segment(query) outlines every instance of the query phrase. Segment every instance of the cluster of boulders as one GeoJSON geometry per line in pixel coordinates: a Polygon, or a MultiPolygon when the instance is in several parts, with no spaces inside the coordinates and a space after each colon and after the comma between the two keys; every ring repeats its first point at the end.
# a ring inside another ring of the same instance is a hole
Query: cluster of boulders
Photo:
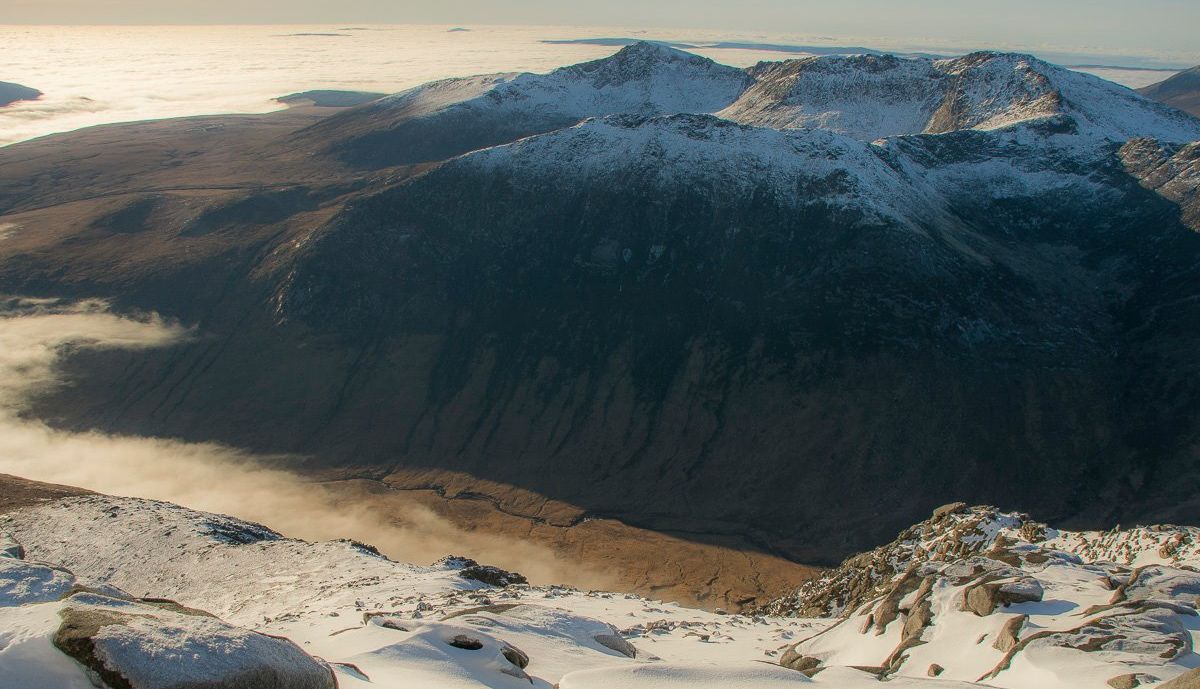
{"type": "Polygon", "coordinates": [[[956,560],[984,552],[991,548],[993,541],[989,536],[1003,528],[1024,530],[1034,537],[1044,533],[1044,525],[1033,522],[1026,516],[1004,514],[993,508],[969,508],[965,503],[959,502],[946,505],[935,510],[930,518],[901,532],[893,542],[846,559],[841,565],[806,583],[794,593],[767,603],[760,611],[770,615],[809,617],[835,616],[848,609],[856,608],[887,590],[895,578],[920,563],[956,560]]]}
{"type": "MultiPolygon", "coordinates": [[[[1129,560],[1176,557],[1191,546],[1192,531],[1143,529],[1136,535],[1104,533],[1091,545],[1018,515],[956,504],[937,510],[930,519],[907,530],[893,543],[851,559],[795,595],[774,604],[774,612],[840,616],[839,621],[818,634],[785,648],[778,663],[811,676],[864,654],[863,648],[880,649],[874,663],[854,666],[883,678],[895,675],[943,677],[988,683],[1011,669],[1016,659],[1033,649],[1056,648],[1086,653],[1101,674],[1111,664],[1109,686],[1131,688],[1161,679],[1147,670],[1190,656],[1200,594],[1200,571],[1184,560],[1135,566],[1108,561],[1091,562],[1051,545],[1088,546],[1092,552],[1127,554],[1129,560]],[[1128,544],[1141,543],[1142,551],[1134,552],[1128,544]],[[922,658],[919,668],[910,666],[914,657],[922,658]],[[938,626],[958,632],[939,633],[938,626]]],[[[1163,671],[1164,677],[1179,672],[1179,666],[1163,671]]]]}
{"type": "Polygon", "coordinates": [[[465,578],[501,588],[513,585],[528,584],[526,577],[516,572],[512,572],[490,565],[483,565],[472,559],[460,556],[447,556],[437,561],[434,565],[459,570],[459,575],[465,578]]]}

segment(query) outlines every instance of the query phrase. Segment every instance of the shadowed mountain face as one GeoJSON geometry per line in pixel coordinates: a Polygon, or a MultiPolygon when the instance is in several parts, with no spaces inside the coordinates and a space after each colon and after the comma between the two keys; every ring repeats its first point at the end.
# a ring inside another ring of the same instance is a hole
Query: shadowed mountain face
{"type": "Polygon", "coordinates": [[[1139,89],[1138,92],[1147,97],[1167,104],[1195,115],[1200,116],[1200,65],[1175,75],[1161,82],[1139,89]]]}
{"type": "MultiPolygon", "coordinates": [[[[216,440],[262,451],[303,453],[308,471],[492,499],[507,510],[537,516],[548,498],[640,526],[706,538],[721,534],[805,562],[827,563],[876,543],[950,499],[1001,504],[1066,524],[1195,519],[1200,320],[1195,151],[1200,122],[1110,84],[1024,57],[986,53],[948,61],[822,58],[737,70],[644,43],[607,59],[550,73],[440,82],[309,123],[232,127],[215,140],[166,129],[156,134],[181,156],[179,138],[200,150],[177,173],[245,180],[184,190],[162,176],[154,151],[125,163],[121,180],[70,199],[40,182],[56,139],[0,150],[25,182],[0,187],[0,220],[18,227],[0,246],[0,288],[11,291],[111,297],[120,307],[154,309],[197,323],[205,338],[163,352],[90,352],[73,360],[80,387],[42,399],[39,410],[68,425],[216,440]],[[903,131],[880,132],[877,106],[911,114],[903,131]],[[847,84],[868,84],[861,109],[842,104],[847,84]]],[[[116,146],[79,135],[67,148],[116,146]]]]}

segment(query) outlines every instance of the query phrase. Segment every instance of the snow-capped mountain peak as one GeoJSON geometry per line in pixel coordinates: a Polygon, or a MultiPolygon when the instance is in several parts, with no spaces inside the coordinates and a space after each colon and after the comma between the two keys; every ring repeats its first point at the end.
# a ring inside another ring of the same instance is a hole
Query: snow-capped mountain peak
{"type": "Polygon", "coordinates": [[[442,80],[419,86],[325,120],[309,130],[351,161],[373,165],[393,165],[436,160],[572,126],[586,118],[620,114],[654,115],[712,114],[744,124],[776,129],[822,129],[870,142],[882,138],[972,130],[991,131],[1029,123],[1051,124],[1046,133],[1078,135],[1088,143],[1123,142],[1138,136],[1179,143],[1200,139],[1200,120],[1144,98],[1129,89],[1022,54],[980,52],[951,59],[903,58],[891,55],[820,56],[765,63],[743,70],[658,43],[638,41],[609,56],[539,74],[499,74],[442,80]]]}
{"type": "Polygon", "coordinates": [[[1095,77],[1061,68],[1026,54],[981,52],[950,59],[902,58],[889,55],[829,56],[761,64],[752,70],[754,83],[720,115],[742,122],[779,128],[818,128],[834,130],[864,140],[925,133],[935,134],[964,130],[994,130],[1021,123],[1066,117],[1074,119],[1077,133],[1120,142],[1136,136],[1150,136],[1170,141],[1186,141],[1200,137],[1200,121],[1138,96],[1135,92],[1095,77]]]}
{"type": "Polygon", "coordinates": [[[551,73],[587,78],[597,87],[602,87],[650,78],[656,71],[673,68],[730,74],[743,74],[741,70],[721,65],[710,59],[655,42],[641,41],[627,46],[611,56],[588,62],[561,68],[551,73]]]}

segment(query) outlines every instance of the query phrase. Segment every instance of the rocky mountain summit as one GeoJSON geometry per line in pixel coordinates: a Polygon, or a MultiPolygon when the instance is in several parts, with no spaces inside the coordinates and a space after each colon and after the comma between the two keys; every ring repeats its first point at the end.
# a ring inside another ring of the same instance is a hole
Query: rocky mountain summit
{"type": "Polygon", "coordinates": [[[1194,123],[1167,108],[1151,108],[1126,88],[1055,66],[1029,55],[980,52],[953,59],[906,59],[888,55],[818,57],[763,64],[750,70],[754,84],[719,115],[741,122],[779,128],[816,128],[836,131],[867,141],[885,137],[927,133],[934,134],[968,130],[995,130],[1019,123],[1066,117],[1072,118],[1079,129],[1119,140],[1148,133],[1149,126],[1168,139],[1194,139],[1194,123]]]}
{"type": "Polygon", "coordinates": [[[1059,531],[1020,514],[958,503],[937,509],[931,518],[902,532],[893,542],[854,557],[790,596],[765,606],[764,613],[805,616],[837,616],[838,622],[787,649],[780,663],[813,674],[828,664],[870,667],[882,678],[901,676],[943,677],[1004,686],[1049,686],[1052,681],[1115,687],[1150,686],[1179,672],[1173,663],[1194,657],[1193,639],[1200,623],[1196,609],[1200,583],[1200,528],[1155,526],[1097,532],[1059,531]]]}

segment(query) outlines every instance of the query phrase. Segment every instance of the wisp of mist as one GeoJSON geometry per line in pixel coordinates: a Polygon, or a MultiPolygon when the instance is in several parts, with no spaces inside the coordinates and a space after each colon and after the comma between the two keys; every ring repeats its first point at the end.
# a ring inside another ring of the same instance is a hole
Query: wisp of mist
{"type": "Polygon", "coordinates": [[[464,555],[521,572],[535,582],[567,582],[601,588],[607,578],[563,562],[544,546],[462,530],[422,505],[389,500],[386,512],[375,508],[367,498],[359,500],[281,469],[265,466],[260,457],[215,443],[191,443],[165,439],[58,430],[27,415],[31,399],[58,386],[69,385],[55,364],[74,348],[142,349],[176,345],[199,335],[185,326],[151,315],[135,317],[113,315],[102,301],[67,302],[12,298],[0,301],[0,472],[40,481],[65,484],[110,494],[170,501],[194,509],[225,514],[261,523],[289,537],[316,540],[350,538],[369,543],[395,559],[424,564],[449,554],[464,555]]]}

